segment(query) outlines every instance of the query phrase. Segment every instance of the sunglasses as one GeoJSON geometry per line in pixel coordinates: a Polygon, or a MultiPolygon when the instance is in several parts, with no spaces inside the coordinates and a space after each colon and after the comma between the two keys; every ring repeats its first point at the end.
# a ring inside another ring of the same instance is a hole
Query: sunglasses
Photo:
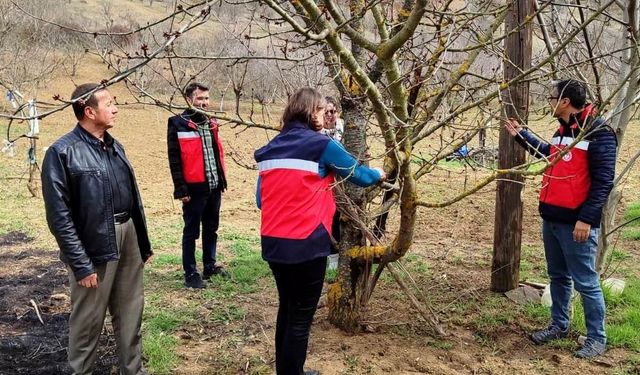
{"type": "Polygon", "coordinates": [[[326,109],[325,114],[334,114],[338,111],[334,110],[327,110],[326,109]]]}

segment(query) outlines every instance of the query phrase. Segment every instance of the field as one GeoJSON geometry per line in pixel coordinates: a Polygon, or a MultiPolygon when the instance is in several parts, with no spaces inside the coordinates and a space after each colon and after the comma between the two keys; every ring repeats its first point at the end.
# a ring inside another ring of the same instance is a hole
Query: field
{"type": "MultiPolygon", "coordinates": [[[[525,334],[548,323],[547,309],[537,306],[517,306],[499,294],[489,292],[492,244],[495,184],[450,208],[421,210],[414,246],[401,264],[421,288],[418,293],[431,303],[441,317],[448,336],[436,340],[390,276],[384,273],[368,312],[368,332],[354,336],[343,333],[328,322],[326,308],[319,309],[312,329],[307,367],[320,370],[322,374],[636,374],[640,373],[640,272],[636,266],[640,260],[639,227],[626,228],[617,239],[612,274],[628,281],[625,295],[608,298],[610,350],[597,361],[576,360],[570,355],[578,346],[576,338],[583,329],[580,307],[575,312],[576,329],[571,338],[550,346],[534,347],[525,334]]],[[[268,268],[259,253],[259,212],[254,203],[256,171],[241,167],[231,159],[251,164],[253,151],[274,135],[262,130],[222,128],[229,169],[229,188],[223,197],[219,250],[220,258],[233,275],[233,280],[214,280],[204,292],[183,289],[180,256],[181,208],[172,198],[172,187],[166,157],[166,119],[170,114],[153,106],[122,106],[113,135],[122,142],[135,169],[145,206],[155,256],[145,272],[144,356],[151,374],[272,374],[277,293],[268,268]]],[[[0,374],[52,374],[65,372],[69,288],[66,271],[57,257],[57,247],[46,226],[42,199],[30,195],[24,179],[26,143],[18,143],[16,157],[0,156],[0,360],[0,374]]],[[[545,282],[545,270],[536,205],[537,180],[530,180],[525,191],[524,241],[521,278],[545,282]]],[[[422,193],[436,202],[452,194],[451,186],[463,186],[465,165],[451,161],[423,181],[422,193]]],[[[43,120],[37,158],[42,159],[44,147],[72,128],[75,121],[69,109],[43,120]]],[[[636,171],[625,181],[623,208],[619,215],[630,218],[638,216],[640,180],[636,171]]],[[[108,323],[100,345],[97,374],[111,374],[116,361],[112,332],[108,323]]],[[[96,60],[87,60],[75,82],[98,81],[110,74],[96,60]]],[[[68,97],[74,85],[60,76],[40,94],[43,99],[58,93],[68,97]]],[[[637,120],[630,128],[620,159],[627,160],[639,144],[637,120]]],[[[130,94],[120,85],[111,90],[122,104],[130,94]]],[[[482,176],[482,171],[470,172],[470,182],[482,176]]],[[[0,135],[5,133],[7,124],[0,124],[0,135]]],[[[554,128],[547,125],[542,134],[554,128]]]]}

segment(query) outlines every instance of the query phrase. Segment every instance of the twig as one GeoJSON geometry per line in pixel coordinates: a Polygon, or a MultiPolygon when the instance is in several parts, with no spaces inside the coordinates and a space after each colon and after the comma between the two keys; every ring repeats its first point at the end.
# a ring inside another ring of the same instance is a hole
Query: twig
{"type": "Polygon", "coordinates": [[[432,327],[439,336],[445,336],[446,334],[444,330],[441,326],[439,322],[438,318],[433,310],[429,306],[425,304],[421,304],[412,292],[398,273],[393,264],[389,263],[386,267],[399,285],[405,294],[409,299],[412,305],[417,309],[419,313],[432,327]]]}
{"type": "Polygon", "coordinates": [[[34,308],[38,318],[41,323],[42,324],[44,325],[43,319],[42,318],[38,307],[36,303],[33,299],[30,299],[30,302],[31,304],[34,308]]]}

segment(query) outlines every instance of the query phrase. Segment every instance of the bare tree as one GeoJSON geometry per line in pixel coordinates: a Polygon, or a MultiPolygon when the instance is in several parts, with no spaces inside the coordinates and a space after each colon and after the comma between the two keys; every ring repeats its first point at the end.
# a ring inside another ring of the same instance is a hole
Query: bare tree
{"type": "MultiPolygon", "coordinates": [[[[500,104],[508,103],[503,95],[506,89],[528,81],[533,92],[531,114],[543,117],[545,102],[537,99],[553,77],[576,75],[590,84],[590,95],[604,108],[615,100],[614,121],[627,122],[623,109],[630,108],[638,101],[637,2],[612,0],[569,3],[538,2],[534,13],[516,25],[503,23],[511,5],[488,0],[470,2],[413,0],[399,2],[314,0],[229,0],[212,5],[205,1],[193,2],[189,6],[177,4],[168,16],[132,30],[68,30],[94,36],[99,54],[116,73],[104,82],[105,86],[123,80],[141,103],[150,103],[174,112],[182,109],[181,91],[189,80],[214,81],[220,99],[219,111],[209,113],[240,132],[249,127],[278,130],[272,112],[286,101],[287,94],[303,84],[323,88],[340,96],[346,121],[345,146],[364,163],[383,163],[392,184],[367,190],[336,183],[336,196],[345,221],[342,232],[338,278],[329,288],[329,318],[334,324],[352,333],[362,329],[368,306],[382,271],[388,270],[426,321],[440,334],[444,333],[425,299],[416,294],[417,287],[395,265],[412,246],[419,210],[449,206],[475,193],[504,176],[540,174],[552,161],[541,159],[536,169],[526,162],[507,168],[497,168],[495,164],[473,165],[475,178],[466,179],[462,186],[453,184],[445,199],[433,201],[423,193],[432,173],[442,168],[439,162],[483,132],[485,139],[495,140],[503,114],[500,104]],[[504,46],[505,39],[525,27],[532,27],[543,48],[533,50],[531,67],[523,66],[506,80],[503,75],[503,62],[508,61],[504,46]],[[617,46],[608,37],[622,27],[630,42],[617,46]],[[122,38],[134,36],[139,43],[125,45],[122,38]],[[196,26],[200,31],[197,36],[189,34],[196,26]],[[225,14],[239,15],[231,21],[225,14]]],[[[65,26],[34,14],[32,20],[61,28],[65,26]]],[[[40,115],[45,116],[69,104],[65,103],[40,115]]],[[[0,117],[22,119],[26,117],[0,113],[0,117]]],[[[622,142],[623,127],[616,125],[622,142]]]]}

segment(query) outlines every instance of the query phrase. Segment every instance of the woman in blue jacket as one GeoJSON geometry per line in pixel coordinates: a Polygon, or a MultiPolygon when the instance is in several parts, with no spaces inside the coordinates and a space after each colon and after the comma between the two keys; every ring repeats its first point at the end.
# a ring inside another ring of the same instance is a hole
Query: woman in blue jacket
{"type": "Polygon", "coordinates": [[[381,169],[374,169],[363,166],[336,141],[317,132],[323,125],[326,101],[318,91],[304,87],[291,96],[283,114],[281,132],[266,145],[255,152],[255,158],[258,163],[259,173],[256,201],[261,210],[261,240],[263,257],[269,264],[275,279],[279,295],[279,306],[276,328],[276,371],[278,375],[312,375],[318,371],[303,371],[310,328],[324,281],[327,257],[330,253],[332,220],[335,210],[335,202],[331,188],[336,174],[348,181],[364,187],[384,181],[385,175],[381,169]]]}

